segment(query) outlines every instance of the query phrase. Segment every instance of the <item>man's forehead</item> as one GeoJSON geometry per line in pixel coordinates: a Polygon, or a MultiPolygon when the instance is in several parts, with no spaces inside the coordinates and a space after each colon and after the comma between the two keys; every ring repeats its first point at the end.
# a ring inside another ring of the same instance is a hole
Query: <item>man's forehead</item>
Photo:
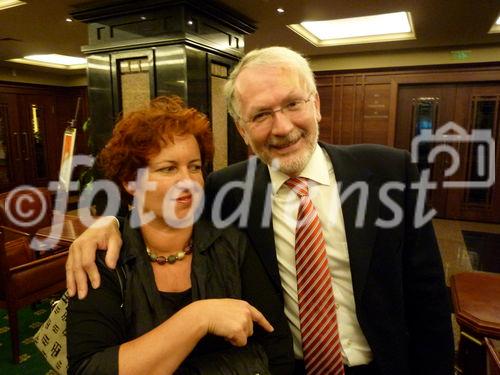
{"type": "Polygon", "coordinates": [[[258,107],[265,106],[278,97],[284,99],[303,94],[306,89],[304,80],[300,78],[298,74],[287,69],[276,71],[277,75],[263,76],[261,71],[256,67],[245,69],[235,80],[235,96],[240,102],[246,106],[258,107]],[[277,76],[282,72],[286,74],[277,76]]]}
{"type": "Polygon", "coordinates": [[[297,83],[301,80],[299,76],[299,72],[292,67],[280,65],[275,66],[271,65],[252,65],[242,69],[236,78],[235,83],[236,87],[255,83],[261,80],[267,80],[269,76],[277,78],[284,78],[288,81],[297,83]]]}

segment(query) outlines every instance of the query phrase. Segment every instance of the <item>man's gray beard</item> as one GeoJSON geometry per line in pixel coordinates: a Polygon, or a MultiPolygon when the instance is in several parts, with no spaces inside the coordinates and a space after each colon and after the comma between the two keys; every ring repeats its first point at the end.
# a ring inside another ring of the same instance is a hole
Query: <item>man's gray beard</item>
{"type": "Polygon", "coordinates": [[[294,160],[284,163],[285,164],[280,163],[280,159],[278,158],[273,159],[271,165],[285,174],[291,176],[295,176],[299,174],[304,169],[312,154],[310,153],[304,157],[297,158],[294,160]]]}
{"type": "MultiPolygon", "coordinates": [[[[269,166],[276,170],[278,170],[285,174],[289,176],[296,176],[300,174],[307,164],[311,158],[315,148],[318,142],[319,132],[319,123],[316,129],[316,133],[312,143],[307,142],[306,149],[307,147],[307,153],[303,157],[297,158],[286,163],[282,166],[279,158],[270,159],[255,151],[255,149],[251,143],[249,143],[258,158],[264,163],[269,166]]],[[[303,138],[308,140],[307,136],[303,138]]]]}

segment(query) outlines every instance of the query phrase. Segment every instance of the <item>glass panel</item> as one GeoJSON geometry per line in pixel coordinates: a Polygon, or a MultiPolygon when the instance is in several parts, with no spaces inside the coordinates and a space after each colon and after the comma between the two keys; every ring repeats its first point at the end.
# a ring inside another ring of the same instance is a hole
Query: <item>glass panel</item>
{"type": "Polygon", "coordinates": [[[8,160],[7,139],[6,137],[8,129],[8,123],[7,125],[8,117],[8,109],[6,105],[0,103],[0,184],[8,184],[10,181],[8,166],[8,160]]]}
{"type": "MultiPolygon", "coordinates": [[[[420,98],[416,99],[413,99],[414,113],[414,120],[413,124],[414,130],[414,136],[418,136],[424,131],[435,131],[439,102],[439,98],[420,98]]],[[[427,142],[422,142],[419,144],[418,155],[419,159],[417,164],[419,171],[426,169],[432,169],[432,165],[428,161],[428,154],[435,145],[435,144],[427,142]]]]}
{"type": "MultiPolygon", "coordinates": [[[[499,102],[496,98],[486,99],[479,97],[473,97],[473,113],[471,130],[479,129],[490,130],[494,137],[495,121],[498,117],[498,106],[499,102]]],[[[487,152],[489,145],[485,143],[476,142],[471,144],[470,149],[470,155],[468,159],[468,181],[484,181],[488,180],[489,160],[487,156],[487,152]]],[[[477,188],[473,189],[468,189],[466,196],[467,203],[478,204],[489,204],[491,197],[491,188],[477,188]]]]}
{"type": "Polygon", "coordinates": [[[228,67],[217,63],[211,62],[210,68],[211,78],[210,91],[211,99],[211,122],[212,126],[215,151],[213,161],[213,170],[218,170],[227,166],[228,164],[228,117],[227,106],[223,94],[224,86],[228,78],[228,67]]]}
{"type": "Polygon", "coordinates": [[[147,104],[151,98],[150,87],[150,78],[148,57],[140,58],[121,60],[117,61],[119,68],[119,77],[121,90],[122,112],[125,113],[134,110],[147,104]]]}
{"type": "MultiPolygon", "coordinates": [[[[35,178],[43,178],[47,177],[47,168],[45,158],[45,149],[44,141],[41,130],[43,126],[43,108],[36,104],[31,104],[31,120],[33,143],[34,151],[35,173],[35,178]]],[[[28,145],[28,135],[25,131],[21,134],[23,134],[26,149],[25,152],[29,154],[28,145]]]]}

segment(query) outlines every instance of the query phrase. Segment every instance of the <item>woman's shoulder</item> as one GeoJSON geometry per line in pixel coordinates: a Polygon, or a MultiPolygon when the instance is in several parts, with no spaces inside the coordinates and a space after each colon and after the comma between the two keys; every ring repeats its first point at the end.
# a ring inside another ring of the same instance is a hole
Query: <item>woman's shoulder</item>
{"type": "Polygon", "coordinates": [[[206,248],[215,243],[226,242],[233,245],[236,247],[244,249],[246,247],[247,237],[245,233],[233,225],[216,226],[213,222],[203,218],[200,218],[194,226],[194,238],[195,242],[199,247],[206,248]]]}

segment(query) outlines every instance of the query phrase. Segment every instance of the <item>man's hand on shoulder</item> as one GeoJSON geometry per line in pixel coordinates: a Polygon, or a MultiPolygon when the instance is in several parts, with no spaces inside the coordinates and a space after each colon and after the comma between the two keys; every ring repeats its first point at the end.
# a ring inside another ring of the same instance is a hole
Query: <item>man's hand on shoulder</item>
{"type": "Polygon", "coordinates": [[[74,241],[69,250],[69,254],[66,264],[66,281],[68,293],[71,297],[77,293],[79,299],[83,299],[87,295],[88,287],[87,277],[88,277],[94,289],[100,287],[100,276],[96,264],[96,250],[107,250],[105,260],[107,266],[114,269],[116,266],[122,242],[117,218],[110,216],[100,218],[74,241]]]}

